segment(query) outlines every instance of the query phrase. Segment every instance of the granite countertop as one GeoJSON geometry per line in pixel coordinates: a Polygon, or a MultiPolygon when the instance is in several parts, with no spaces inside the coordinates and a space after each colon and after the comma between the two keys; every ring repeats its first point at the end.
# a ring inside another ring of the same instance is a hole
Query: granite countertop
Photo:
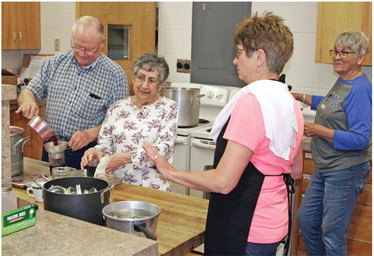
{"type": "Polygon", "coordinates": [[[2,237],[2,255],[16,255],[41,256],[46,255],[60,256],[71,255],[88,256],[101,255],[99,256],[124,255],[149,256],[158,254],[158,245],[156,241],[132,235],[119,231],[51,212],[39,208],[37,211],[37,218],[36,225],[2,237]]]}

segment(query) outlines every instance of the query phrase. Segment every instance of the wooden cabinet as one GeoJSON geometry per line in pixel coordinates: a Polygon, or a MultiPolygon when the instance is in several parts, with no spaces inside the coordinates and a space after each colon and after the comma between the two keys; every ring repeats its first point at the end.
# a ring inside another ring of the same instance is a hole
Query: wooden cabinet
{"type": "MultiPolygon", "coordinates": [[[[356,204],[353,216],[347,234],[348,239],[347,250],[347,255],[354,256],[371,255],[372,249],[372,176],[370,171],[370,176],[363,192],[359,196],[358,201],[356,204]]],[[[304,160],[303,177],[301,180],[301,189],[295,193],[297,193],[296,197],[301,196],[302,199],[308,186],[315,168],[311,153],[304,151],[304,160]]],[[[305,245],[302,236],[301,231],[300,233],[297,226],[292,230],[297,230],[294,233],[297,238],[292,241],[296,241],[292,248],[298,253],[292,255],[302,256],[306,255],[305,245]]],[[[295,208],[298,209],[301,202],[295,201],[295,208]]]]}
{"type": "Polygon", "coordinates": [[[332,63],[332,59],[329,55],[329,50],[333,48],[336,37],[342,32],[348,30],[361,30],[367,35],[370,41],[369,48],[369,52],[363,64],[371,66],[372,64],[372,48],[371,44],[372,32],[372,2],[320,2],[318,5],[317,33],[316,38],[316,54],[315,58],[317,63],[332,63]]]}
{"type": "Polygon", "coordinates": [[[2,2],[2,50],[23,49],[41,49],[41,37],[40,14],[40,2],[2,2]]]}
{"type": "MultiPolygon", "coordinates": [[[[10,116],[10,125],[13,126],[17,126],[22,128],[25,130],[24,137],[29,136],[31,136],[31,139],[24,144],[24,149],[23,153],[24,157],[27,157],[38,160],[41,160],[41,158],[43,147],[43,143],[36,134],[36,133],[31,130],[28,126],[27,124],[29,121],[27,118],[23,117],[21,113],[16,114],[15,111],[18,107],[18,104],[14,104],[16,105],[11,105],[10,116]]],[[[40,112],[39,114],[43,119],[45,115],[45,104],[41,104],[40,107],[40,112]]]]}

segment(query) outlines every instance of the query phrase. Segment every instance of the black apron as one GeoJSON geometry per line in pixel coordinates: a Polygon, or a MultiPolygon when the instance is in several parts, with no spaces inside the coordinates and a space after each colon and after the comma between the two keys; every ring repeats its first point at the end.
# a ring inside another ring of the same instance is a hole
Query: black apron
{"type": "MultiPolygon", "coordinates": [[[[210,199],[208,213],[206,224],[205,241],[205,247],[204,249],[205,255],[245,255],[249,231],[257,202],[265,176],[255,168],[255,167],[250,161],[242,175],[237,186],[229,193],[225,195],[218,193],[210,193],[210,199]]],[[[223,137],[229,122],[229,119],[222,129],[217,139],[213,168],[216,168],[226,148],[227,142],[223,137]]]]}

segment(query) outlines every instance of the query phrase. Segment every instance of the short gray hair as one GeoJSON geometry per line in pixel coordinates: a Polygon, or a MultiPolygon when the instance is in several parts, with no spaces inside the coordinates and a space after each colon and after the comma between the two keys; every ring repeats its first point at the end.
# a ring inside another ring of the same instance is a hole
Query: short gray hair
{"type": "Polygon", "coordinates": [[[369,41],[368,37],[361,31],[357,31],[351,30],[350,31],[346,31],[339,34],[334,44],[334,46],[340,45],[341,46],[345,48],[347,48],[355,52],[357,57],[361,57],[363,54],[367,54],[368,53],[369,41]]]}
{"type": "Polygon", "coordinates": [[[97,32],[101,40],[102,39],[104,38],[104,27],[102,22],[97,18],[90,16],[83,16],[78,19],[75,22],[72,28],[72,34],[74,35],[78,28],[88,29],[89,28],[94,28],[97,32]]]}
{"type": "Polygon", "coordinates": [[[156,71],[156,69],[159,73],[159,78],[160,84],[163,84],[168,77],[169,75],[169,67],[164,57],[158,57],[157,55],[149,53],[147,53],[137,58],[133,65],[132,72],[134,73],[131,75],[135,76],[139,70],[139,69],[143,69],[150,72],[151,71],[156,71]]]}

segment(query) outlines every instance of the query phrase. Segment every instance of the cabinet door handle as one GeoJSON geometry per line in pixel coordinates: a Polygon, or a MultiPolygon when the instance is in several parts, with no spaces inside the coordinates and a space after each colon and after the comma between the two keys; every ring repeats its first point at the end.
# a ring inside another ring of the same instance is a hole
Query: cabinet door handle
{"type": "Polygon", "coordinates": [[[19,32],[19,41],[22,41],[22,32],[19,32]]]}
{"type": "Polygon", "coordinates": [[[17,41],[16,40],[16,32],[13,32],[13,42],[17,41]]]}

